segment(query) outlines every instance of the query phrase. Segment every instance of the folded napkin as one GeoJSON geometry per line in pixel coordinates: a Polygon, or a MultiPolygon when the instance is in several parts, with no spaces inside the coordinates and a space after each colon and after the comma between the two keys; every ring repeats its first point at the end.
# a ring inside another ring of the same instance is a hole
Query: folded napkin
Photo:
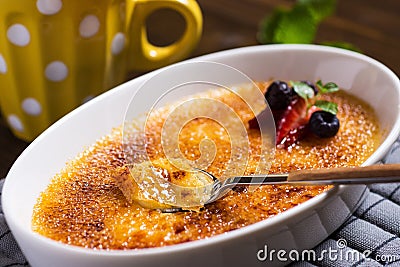
{"type": "MultiPolygon", "coordinates": [[[[6,222],[2,208],[1,200],[0,203],[0,267],[11,267],[30,266],[18,246],[6,222]]],[[[2,191],[4,180],[3,178],[0,182],[0,193],[2,191]]]]}
{"type": "MultiPolygon", "coordinates": [[[[400,266],[400,183],[393,183],[389,184],[375,184],[369,186],[370,191],[365,200],[350,218],[335,232],[324,241],[312,250],[319,257],[309,259],[305,253],[305,260],[293,263],[289,266],[296,267],[329,266],[337,266],[344,267],[349,266],[356,267],[367,266],[400,266]],[[329,256],[328,251],[334,252],[329,256]]],[[[400,163],[400,138],[392,146],[389,152],[381,163],[387,164],[394,163],[400,163]]]]}
{"type": "MultiPolygon", "coordinates": [[[[303,267],[324,266],[343,267],[350,266],[354,267],[369,266],[400,266],[400,184],[390,183],[392,184],[377,184],[369,186],[370,192],[366,199],[350,218],[335,232],[325,240],[314,248],[304,253],[304,257],[299,257],[306,260],[293,262],[290,266],[295,267],[303,267]]],[[[0,267],[11,267],[30,266],[20,250],[6,223],[0,201],[0,267]]],[[[381,163],[400,163],[400,139],[395,142],[389,152],[381,163]]],[[[4,180],[0,180],[0,192],[2,191],[4,180]]]]}

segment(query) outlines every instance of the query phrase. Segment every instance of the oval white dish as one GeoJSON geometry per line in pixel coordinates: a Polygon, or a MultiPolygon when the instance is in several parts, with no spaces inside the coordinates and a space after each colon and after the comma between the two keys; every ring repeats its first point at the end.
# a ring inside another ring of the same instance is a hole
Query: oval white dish
{"type": "MultiPolygon", "coordinates": [[[[202,240],[166,247],[136,250],[118,251],[100,251],[64,245],[36,234],[31,229],[31,220],[32,210],[38,196],[46,187],[53,176],[63,168],[66,162],[72,159],[85,148],[123,122],[123,117],[132,95],[144,81],[154,75],[155,71],[123,84],[94,99],[62,118],[36,139],[21,155],[14,164],[7,176],[2,193],[2,203],[7,222],[23,252],[32,266],[158,266],[162,264],[169,266],[245,266],[261,266],[272,263],[268,257],[263,262],[265,249],[270,251],[282,249],[286,251],[308,249],[319,243],[342,224],[368,192],[365,186],[339,186],[283,213],[264,221],[225,234],[202,240]]],[[[334,81],[346,90],[358,95],[375,109],[382,127],[385,131],[385,138],[379,148],[363,165],[369,165],[378,161],[387,151],[398,135],[400,128],[400,83],[397,77],[382,64],[364,55],[340,49],[310,45],[270,45],[241,48],[216,53],[189,60],[220,62],[236,68],[255,80],[263,80],[271,78],[286,80],[315,80],[334,81]]],[[[289,263],[277,260],[275,256],[273,265],[283,265],[289,263]]],[[[150,93],[158,94],[156,90],[150,93]]]]}

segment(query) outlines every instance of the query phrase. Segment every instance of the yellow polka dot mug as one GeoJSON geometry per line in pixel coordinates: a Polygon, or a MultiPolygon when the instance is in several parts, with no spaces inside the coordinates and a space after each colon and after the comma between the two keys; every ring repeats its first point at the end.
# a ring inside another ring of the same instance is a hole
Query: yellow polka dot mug
{"type": "Polygon", "coordinates": [[[188,56],[200,39],[202,27],[202,18],[200,9],[195,0],[12,0],[0,2],[0,108],[14,134],[20,138],[29,141],[33,139],[56,120],[84,102],[124,81],[128,71],[154,69],[180,60],[188,56]],[[186,29],[181,38],[169,46],[159,47],[152,45],[147,38],[146,20],[149,15],[161,8],[173,9],[181,14],[186,22],[186,29]]]}

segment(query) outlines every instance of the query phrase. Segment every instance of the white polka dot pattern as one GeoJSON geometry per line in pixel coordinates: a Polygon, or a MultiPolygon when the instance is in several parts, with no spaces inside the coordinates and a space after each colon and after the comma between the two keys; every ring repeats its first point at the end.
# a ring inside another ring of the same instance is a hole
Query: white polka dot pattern
{"type": "Polygon", "coordinates": [[[45,15],[53,15],[57,13],[61,10],[62,6],[62,1],[60,0],[37,0],[36,5],[39,12],[45,15]]]}
{"type": "Polygon", "coordinates": [[[112,45],[111,47],[112,53],[113,55],[117,55],[121,53],[124,48],[125,44],[125,36],[124,34],[119,32],[114,37],[112,41],[112,45]]]}
{"type": "Polygon", "coordinates": [[[68,75],[68,69],[66,65],[63,62],[59,61],[54,61],[47,65],[46,69],[45,70],[45,75],[47,79],[51,81],[58,82],[63,81],[68,75]]]}
{"type": "Polygon", "coordinates": [[[0,53],[0,72],[1,74],[5,74],[7,71],[7,66],[3,56],[0,53]]]}
{"type": "Polygon", "coordinates": [[[24,127],[21,121],[18,117],[19,116],[13,115],[15,114],[10,114],[7,119],[10,126],[17,131],[22,132],[24,131],[24,127]]]}
{"type": "Polygon", "coordinates": [[[36,116],[41,114],[42,108],[40,104],[36,99],[32,98],[27,98],[23,100],[22,105],[22,109],[29,115],[36,116]]]}
{"type": "Polygon", "coordinates": [[[15,45],[23,47],[29,44],[30,40],[30,34],[26,27],[24,25],[20,24],[14,24],[8,28],[7,33],[7,37],[9,41],[15,45]]]}
{"type": "Polygon", "coordinates": [[[80,35],[85,38],[89,38],[94,36],[95,35],[96,35],[99,30],[100,24],[99,19],[94,15],[87,15],[81,22],[79,28],[80,35]]]}

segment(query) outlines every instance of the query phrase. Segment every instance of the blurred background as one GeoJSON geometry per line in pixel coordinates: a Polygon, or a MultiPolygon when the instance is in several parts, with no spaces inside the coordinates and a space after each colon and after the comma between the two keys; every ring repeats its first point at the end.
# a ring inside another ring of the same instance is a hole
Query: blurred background
{"type": "MultiPolygon", "coordinates": [[[[361,52],[382,62],[399,75],[400,71],[400,0],[337,0],[335,12],[319,24],[314,43],[333,42],[347,42],[359,48],[361,52]]],[[[192,56],[196,56],[218,51],[242,46],[255,45],[259,44],[257,37],[259,26],[264,17],[271,14],[276,7],[282,7],[291,8],[297,2],[293,0],[197,0],[202,9],[204,22],[203,31],[203,37],[192,56]]],[[[168,44],[177,38],[183,32],[182,19],[179,14],[166,10],[161,10],[152,15],[149,19],[149,38],[152,42],[163,45],[168,44]],[[164,32],[172,32],[167,37],[164,32]]]]}
{"type": "MultiPolygon", "coordinates": [[[[343,43],[363,53],[380,61],[391,69],[399,76],[400,72],[400,0],[339,0],[335,1],[327,0],[330,4],[334,4],[335,9],[316,25],[312,43],[343,43]]],[[[266,29],[265,23],[266,17],[275,15],[278,7],[282,10],[292,10],[295,5],[303,1],[285,0],[197,0],[203,12],[203,34],[200,42],[191,57],[207,54],[213,52],[239,47],[254,45],[258,45],[266,40],[260,37],[260,32],[266,29]],[[263,20],[265,26],[259,26],[263,20]]],[[[154,44],[162,46],[172,43],[180,37],[184,30],[184,19],[177,13],[167,9],[154,12],[148,19],[147,23],[149,40],[154,44]]],[[[18,156],[29,143],[20,140],[13,136],[6,123],[4,117],[0,117],[0,178],[5,177],[12,164],[18,156]]],[[[293,24],[299,25],[303,22],[302,18],[295,16],[292,20],[293,24]]],[[[144,73],[128,73],[127,81],[144,73]]],[[[7,89],[0,86],[0,93],[7,89]]],[[[303,35],[311,34],[306,30],[303,35]]]]}

